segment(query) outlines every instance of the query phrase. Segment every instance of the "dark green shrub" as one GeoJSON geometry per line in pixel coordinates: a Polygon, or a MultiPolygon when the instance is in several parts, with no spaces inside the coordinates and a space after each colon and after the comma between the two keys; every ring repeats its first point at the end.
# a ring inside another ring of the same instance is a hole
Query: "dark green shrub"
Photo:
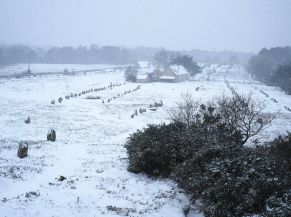
{"type": "Polygon", "coordinates": [[[159,176],[169,176],[175,167],[179,164],[192,157],[194,153],[204,147],[215,147],[218,142],[223,141],[225,146],[230,150],[238,144],[241,146],[242,140],[241,134],[237,131],[228,128],[221,120],[220,116],[216,113],[214,108],[202,105],[197,114],[196,121],[189,126],[185,123],[176,121],[169,124],[155,125],[150,125],[142,131],[137,131],[129,137],[125,147],[127,150],[129,158],[129,163],[128,170],[135,173],[144,172],[150,175],[159,176]]]}
{"type": "Polygon", "coordinates": [[[130,136],[126,145],[127,153],[128,151],[129,163],[128,170],[136,173],[140,172],[144,172],[150,175],[159,176],[168,176],[176,165],[184,161],[190,153],[186,152],[188,151],[191,144],[188,137],[185,125],[181,123],[179,124],[175,123],[167,125],[164,124],[160,125],[150,125],[142,131],[138,131],[130,136]]]}
{"type": "Polygon", "coordinates": [[[287,217],[291,216],[291,191],[289,190],[281,196],[279,197],[273,196],[269,198],[266,202],[267,206],[267,208],[264,214],[264,216],[269,217],[287,217]]]}
{"type": "Polygon", "coordinates": [[[283,163],[270,152],[274,148],[272,145],[267,147],[242,148],[230,153],[225,152],[224,148],[214,148],[202,150],[196,153],[192,159],[186,161],[178,166],[172,176],[180,186],[190,195],[195,199],[202,199],[203,207],[206,216],[239,216],[271,212],[266,208],[271,206],[272,198],[275,197],[277,202],[274,206],[279,209],[278,201],[284,200],[286,204],[291,205],[286,199],[285,195],[290,187],[290,173],[287,162],[283,163]]]}
{"type": "Polygon", "coordinates": [[[291,134],[285,137],[280,137],[267,145],[248,148],[243,146],[246,140],[257,133],[263,127],[264,120],[249,122],[248,126],[252,129],[248,129],[247,133],[233,117],[246,117],[253,121],[261,117],[271,121],[267,116],[261,116],[261,106],[257,110],[252,98],[241,99],[239,95],[232,98],[223,98],[218,104],[198,105],[194,104],[191,98],[186,98],[185,104],[179,104],[178,110],[174,113],[170,124],[150,125],[146,128],[131,135],[126,144],[129,160],[128,170],[135,173],[144,172],[151,176],[169,177],[176,181],[181,188],[194,199],[201,200],[204,213],[208,217],[233,217],[250,216],[256,214],[268,217],[273,216],[284,217],[290,216],[290,178],[291,134]],[[246,102],[245,110],[236,108],[237,103],[246,102]]]}
{"type": "Polygon", "coordinates": [[[288,165],[288,169],[291,170],[291,133],[288,133],[288,135],[284,137],[280,136],[271,143],[270,154],[271,154],[276,158],[281,161],[283,161],[283,163],[288,165]]]}

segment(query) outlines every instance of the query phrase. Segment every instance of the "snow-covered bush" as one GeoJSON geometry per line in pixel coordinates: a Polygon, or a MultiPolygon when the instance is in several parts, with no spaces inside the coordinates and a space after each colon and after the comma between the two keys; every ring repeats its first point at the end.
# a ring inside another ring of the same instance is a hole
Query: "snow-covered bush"
{"type": "Polygon", "coordinates": [[[131,135],[128,139],[126,146],[129,158],[129,163],[128,170],[135,173],[144,172],[150,175],[155,176],[169,176],[175,166],[185,160],[187,153],[187,151],[191,145],[190,141],[185,140],[188,136],[184,124],[173,124],[175,123],[167,125],[164,124],[160,125],[150,125],[142,131],[138,131],[131,135]]]}
{"type": "Polygon", "coordinates": [[[264,146],[243,147],[246,140],[260,131],[270,119],[260,120],[266,117],[259,106],[250,98],[237,95],[231,98],[221,98],[213,103],[199,105],[191,99],[188,94],[185,101],[180,105],[172,116],[171,124],[150,125],[145,129],[137,131],[129,137],[126,146],[129,158],[128,170],[135,173],[144,172],[150,176],[169,177],[176,181],[181,188],[194,199],[199,199],[203,204],[202,208],[207,217],[226,216],[251,216],[256,214],[264,216],[290,216],[290,178],[291,134],[285,137],[280,137],[264,146]],[[250,119],[247,125],[250,129],[246,132],[234,117],[250,119]],[[233,111],[235,105],[242,105],[233,111]]]}
{"type": "Polygon", "coordinates": [[[209,106],[201,105],[196,114],[195,122],[191,122],[190,127],[188,124],[181,121],[174,121],[168,125],[164,124],[158,125],[150,125],[141,131],[137,131],[129,137],[126,146],[129,157],[129,171],[136,172],[145,172],[150,175],[161,176],[169,176],[174,168],[179,164],[192,157],[195,152],[203,147],[214,147],[218,144],[222,143],[229,150],[236,148],[237,144],[241,147],[242,137],[239,131],[233,130],[229,128],[221,121],[220,116],[216,113],[214,108],[209,106]]]}
{"type": "Polygon", "coordinates": [[[281,196],[279,197],[273,196],[268,199],[266,203],[267,203],[267,208],[264,214],[264,216],[269,217],[286,217],[291,216],[291,190],[289,190],[281,196]]]}
{"type": "Polygon", "coordinates": [[[280,136],[272,142],[271,150],[270,150],[273,155],[279,160],[286,163],[289,166],[288,169],[291,170],[291,133],[290,133],[284,137],[280,136]]]}
{"type": "Polygon", "coordinates": [[[193,155],[192,159],[186,161],[178,166],[174,172],[173,177],[180,186],[189,194],[194,198],[202,200],[203,208],[206,216],[240,216],[257,214],[269,212],[269,208],[273,197],[275,197],[276,201],[284,199],[288,189],[288,174],[290,174],[287,163],[283,163],[269,151],[275,147],[270,147],[240,148],[229,153],[225,148],[218,146],[214,148],[204,148],[193,155]]]}

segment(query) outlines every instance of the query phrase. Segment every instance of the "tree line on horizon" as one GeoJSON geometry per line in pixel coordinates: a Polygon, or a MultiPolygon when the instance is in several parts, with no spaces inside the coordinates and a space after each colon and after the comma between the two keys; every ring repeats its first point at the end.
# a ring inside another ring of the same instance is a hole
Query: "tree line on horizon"
{"type": "Polygon", "coordinates": [[[147,47],[125,48],[117,46],[102,46],[92,45],[88,47],[83,46],[75,47],[70,46],[45,48],[34,47],[18,44],[20,45],[0,45],[0,66],[25,63],[32,63],[65,64],[132,64],[139,60],[155,61],[156,55],[159,52],[164,52],[179,53],[182,57],[183,55],[192,57],[196,62],[213,63],[221,64],[222,63],[238,63],[245,64],[252,54],[239,52],[228,51],[216,52],[199,50],[195,49],[188,51],[171,51],[160,48],[147,47]]]}
{"type": "Polygon", "coordinates": [[[126,64],[135,62],[135,57],[129,50],[118,47],[112,46],[107,46],[99,47],[91,45],[89,48],[85,47],[80,47],[74,48],[69,46],[65,47],[53,47],[47,50],[40,48],[34,49],[28,46],[24,45],[13,45],[9,46],[0,46],[0,65],[8,65],[22,63],[32,63],[65,64],[126,64]]]}

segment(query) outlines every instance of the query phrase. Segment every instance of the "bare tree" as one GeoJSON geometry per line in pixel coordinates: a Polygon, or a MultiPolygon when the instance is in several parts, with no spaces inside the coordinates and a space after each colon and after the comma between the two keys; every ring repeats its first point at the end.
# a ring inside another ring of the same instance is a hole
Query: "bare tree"
{"type": "Polygon", "coordinates": [[[156,53],[154,57],[155,64],[156,64],[162,67],[165,67],[170,64],[173,59],[177,56],[178,56],[178,53],[172,51],[164,50],[166,49],[162,49],[156,53]]]}
{"type": "Polygon", "coordinates": [[[251,137],[255,136],[262,130],[270,125],[275,116],[265,111],[266,105],[260,101],[252,97],[252,94],[246,95],[241,95],[235,94],[231,96],[224,96],[217,98],[216,103],[216,108],[217,112],[221,115],[222,121],[232,128],[240,131],[244,139],[244,143],[251,137]]]}
{"type": "Polygon", "coordinates": [[[174,122],[179,122],[184,123],[188,126],[190,126],[195,123],[197,122],[197,114],[199,107],[199,103],[196,101],[194,99],[191,93],[189,92],[186,93],[181,95],[182,99],[182,101],[178,103],[177,103],[176,107],[172,110],[171,111],[169,115],[170,115],[170,120],[174,122]]]}
{"type": "Polygon", "coordinates": [[[182,95],[182,101],[169,113],[171,122],[178,122],[186,124],[189,127],[195,124],[197,125],[205,123],[210,128],[216,127],[220,125],[225,125],[230,132],[240,132],[242,139],[242,145],[250,138],[258,134],[262,130],[270,125],[275,116],[265,111],[265,104],[254,98],[253,98],[251,94],[247,95],[242,95],[234,94],[230,96],[223,96],[216,99],[212,102],[207,103],[207,105],[199,104],[199,102],[195,101],[191,93],[188,92],[182,95]],[[213,118],[214,122],[209,122],[209,118],[213,118]]]}

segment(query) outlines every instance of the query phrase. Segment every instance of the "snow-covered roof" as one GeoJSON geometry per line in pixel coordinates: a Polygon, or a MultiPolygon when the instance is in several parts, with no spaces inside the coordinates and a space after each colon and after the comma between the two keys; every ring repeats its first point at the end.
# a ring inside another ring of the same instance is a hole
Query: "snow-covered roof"
{"type": "Polygon", "coordinates": [[[160,79],[174,80],[176,78],[173,76],[161,76],[160,79]]]}
{"type": "Polygon", "coordinates": [[[152,73],[155,69],[156,68],[152,65],[148,66],[150,67],[144,68],[139,68],[138,70],[138,74],[147,74],[152,73]]]}
{"type": "Polygon", "coordinates": [[[150,64],[149,62],[145,61],[139,61],[138,64],[139,67],[142,68],[148,68],[150,64]]]}
{"type": "Polygon", "coordinates": [[[188,74],[188,71],[181,65],[172,65],[170,66],[172,70],[173,70],[176,75],[188,74]]]}
{"type": "Polygon", "coordinates": [[[113,72],[115,71],[111,68],[109,68],[104,71],[106,72],[113,72]]]}
{"type": "Polygon", "coordinates": [[[137,79],[147,79],[148,77],[148,75],[146,74],[138,74],[137,77],[137,79]]]}

